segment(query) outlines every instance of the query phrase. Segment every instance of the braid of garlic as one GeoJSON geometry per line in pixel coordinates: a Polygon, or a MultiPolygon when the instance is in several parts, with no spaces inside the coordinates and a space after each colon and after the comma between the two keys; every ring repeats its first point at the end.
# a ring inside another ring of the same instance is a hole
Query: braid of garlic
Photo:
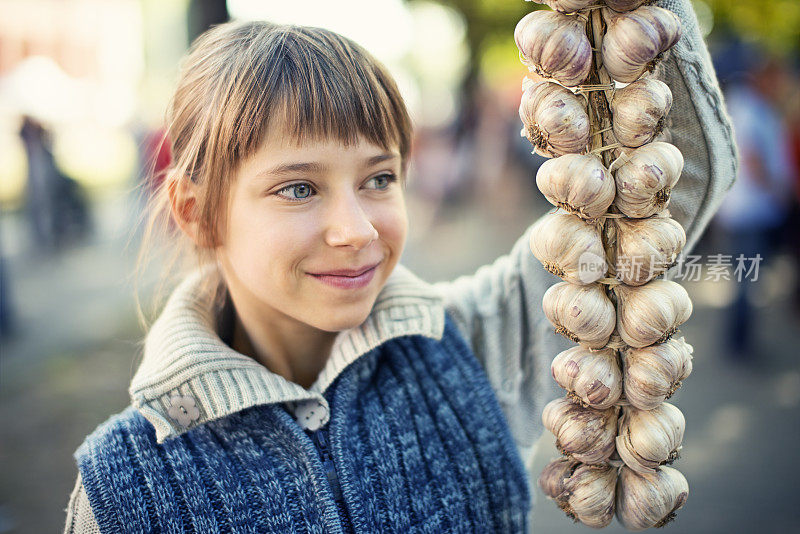
{"type": "MultiPolygon", "coordinates": [[[[557,27],[582,21],[593,51],[590,68],[581,86],[573,86],[582,73],[561,79],[554,75],[536,85],[527,80],[520,115],[536,152],[552,158],[537,172],[537,185],[549,202],[567,212],[546,214],[531,237],[531,250],[547,270],[565,280],[547,289],[542,307],[557,332],[580,345],[555,356],[552,365],[553,378],[567,391],[566,399],[553,400],[542,413],[545,427],[556,435],[558,450],[567,457],[553,462],[543,471],[540,484],[568,516],[595,528],[607,526],[614,515],[629,529],[639,530],[665,525],[686,501],[689,486],[677,470],[663,467],[679,457],[684,429],[684,416],[675,406],[665,403],[691,371],[691,346],[673,336],[691,313],[691,302],[685,290],[674,282],[655,279],[672,266],[686,241],[684,230],[665,209],[684,162],[677,148],[661,140],[673,98],[666,84],[646,76],[680,36],[680,21],[670,11],[633,2],[614,1],[614,12],[593,1],[573,14],[527,16],[550,24],[547,35],[568,35],[557,27]],[[585,468],[603,470],[603,476],[584,476],[585,468]],[[616,90],[615,81],[632,82],[624,89],[616,90]],[[566,120],[557,114],[586,118],[566,120]],[[632,45],[620,46],[627,38],[632,45]]],[[[530,70],[541,72],[540,64],[558,62],[545,51],[558,49],[558,42],[543,42],[544,33],[526,33],[521,24],[515,36],[537,63],[530,70]]],[[[573,31],[569,42],[581,42],[573,31]]]]}

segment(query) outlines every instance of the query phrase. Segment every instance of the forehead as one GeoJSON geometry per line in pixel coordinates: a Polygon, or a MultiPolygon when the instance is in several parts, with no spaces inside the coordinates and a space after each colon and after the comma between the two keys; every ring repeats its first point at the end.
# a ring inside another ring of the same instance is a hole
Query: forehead
{"type": "Polygon", "coordinates": [[[328,158],[348,157],[365,159],[387,154],[401,156],[397,143],[389,142],[384,146],[378,144],[361,134],[357,134],[351,139],[342,139],[329,135],[319,134],[298,136],[280,122],[274,122],[266,127],[260,144],[256,149],[256,154],[262,158],[272,160],[303,157],[328,158]]]}

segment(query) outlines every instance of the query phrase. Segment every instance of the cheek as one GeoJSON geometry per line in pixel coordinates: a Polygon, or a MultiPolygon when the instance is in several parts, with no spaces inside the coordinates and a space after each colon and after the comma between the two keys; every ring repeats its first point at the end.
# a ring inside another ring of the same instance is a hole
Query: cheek
{"type": "Polygon", "coordinates": [[[284,288],[290,287],[303,259],[312,248],[316,224],[312,217],[288,216],[279,212],[255,209],[241,209],[231,219],[227,250],[230,260],[237,272],[251,283],[270,285],[277,284],[284,288]]]}
{"type": "Polygon", "coordinates": [[[401,195],[397,201],[389,205],[385,205],[377,207],[372,215],[372,221],[382,240],[386,242],[394,249],[402,249],[405,243],[408,227],[408,220],[404,202],[401,195]]]}

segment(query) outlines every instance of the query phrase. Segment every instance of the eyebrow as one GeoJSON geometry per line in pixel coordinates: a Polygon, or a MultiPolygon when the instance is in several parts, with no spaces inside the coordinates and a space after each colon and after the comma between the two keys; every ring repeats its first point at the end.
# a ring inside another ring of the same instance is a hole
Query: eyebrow
{"type": "MultiPolygon", "coordinates": [[[[286,163],[280,164],[270,169],[259,172],[257,176],[281,176],[299,173],[322,173],[328,170],[326,166],[316,162],[300,162],[296,163],[286,163]]],[[[398,159],[400,155],[393,153],[385,153],[368,158],[364,162],[365,167],[370,167],[382,162],[389,160],[398,159]]]]}

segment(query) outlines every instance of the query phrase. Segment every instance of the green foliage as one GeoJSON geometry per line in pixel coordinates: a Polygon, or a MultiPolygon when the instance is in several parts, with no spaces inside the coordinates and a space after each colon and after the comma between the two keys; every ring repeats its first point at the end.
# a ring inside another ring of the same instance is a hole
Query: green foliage
{"type": "Polygon", "coordinates": [[[757,42],[773,52],[781,54],[797,54],[800,49],[800,2],[796,0],[694,0],[703,1],[710,7],[714,16],[714,32],[729,31],[751,41],[757,42]]]}

